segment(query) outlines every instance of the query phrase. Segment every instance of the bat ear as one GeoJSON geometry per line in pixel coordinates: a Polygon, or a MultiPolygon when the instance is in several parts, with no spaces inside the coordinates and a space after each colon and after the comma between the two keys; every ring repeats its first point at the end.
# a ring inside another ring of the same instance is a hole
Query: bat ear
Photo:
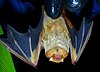
{"type": "Polygon", "coordinates": [[[71,44],[70,51],[71,51],[71,59],[72,59],[72,62],[73,64],[76,63],[79,59],[90,37],[92,31],[92,27],[93,27],[93,22],[84,18],[83,18],[83,21],[80,28],[79,31],[74,31],[74,30],[72,31],[72,29],[70,35],[71,35],[72,46],[71,44]],[[73,32],[74,34],[72,34],[73,32]],[[73,31],[74,31],[74,32],[73,31]],[[75,33],[74,32],[75,32],[75,33]],[[71,34],[72,34],[72,35],[71,34]]]}

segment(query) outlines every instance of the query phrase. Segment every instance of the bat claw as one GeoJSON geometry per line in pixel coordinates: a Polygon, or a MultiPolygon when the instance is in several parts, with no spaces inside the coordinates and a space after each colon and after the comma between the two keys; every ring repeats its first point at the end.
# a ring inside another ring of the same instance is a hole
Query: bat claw
{"type": "Polygon", "coordinates": [[[72,64],[75,65],[76,63],[76,61],[72,61],[72,64]]]}

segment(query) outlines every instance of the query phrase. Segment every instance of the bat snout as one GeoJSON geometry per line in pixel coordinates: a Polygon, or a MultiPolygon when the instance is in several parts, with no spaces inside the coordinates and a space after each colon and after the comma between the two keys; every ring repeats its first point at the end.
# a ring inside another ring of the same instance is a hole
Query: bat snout
{"type": "Polygon", "coordinates": [[[65,61],[64,60],[63,55],[59,54],[53,54],[53,56],[48,60],[56,63],[58,63],[65,61]]]}
{"type": "Polygon", "coordinates": [[[58,63],[63,62],[66,57],[67,57],[68,53],[65,49],[57,47],[55,47],[51,49],[46,52],[46,57],[50,59],[48,60],[56,63],[58,63]]]}

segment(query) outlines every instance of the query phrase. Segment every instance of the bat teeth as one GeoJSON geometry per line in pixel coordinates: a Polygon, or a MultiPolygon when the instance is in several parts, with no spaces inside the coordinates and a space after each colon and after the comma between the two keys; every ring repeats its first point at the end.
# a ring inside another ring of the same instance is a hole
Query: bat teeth
{"type": "Polygon", "coordinates": [[[61,59],[61,62],[64,62],[64,59],[61,59]]]}
{"type": "Polygon", "coordinates": [[[64,62],[64,59],[58,60],[54,60],[54,58],[52,57],[48,60],[53,62],[56,63],[64,62]]]}
{"type": "Polygon", "coordinates": [[[53,60],[52,56],[49,60],[49,61],[53,61],[53,60]]]}
{"type": "Polygon", "coordinates": [[[55,55],[51,57],[50,57],[49,61],[50,61],[57,63],[64,62],[64,59],[59,55],[55,55]]]}

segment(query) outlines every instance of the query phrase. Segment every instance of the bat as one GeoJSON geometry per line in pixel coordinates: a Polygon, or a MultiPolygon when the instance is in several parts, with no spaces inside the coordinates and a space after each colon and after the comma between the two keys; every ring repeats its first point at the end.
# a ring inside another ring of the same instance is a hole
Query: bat
{"type": "Polygon", "coordinates": [[[30,25],[29,28],[29,30],[25,33],[21,33],[17,31],[9,25],[7,27],[7,38],[0,38],[0,42],[13,54],[23,61],[33,66],[34,67],[36,67],[38,63],[40,53],[42,49],[45,49],[45,56],[50,59],[48,60],[56,63],[64,62],[64,60],[68,55],[69,53],[71,56],[72,64],[75,64],[79,59],[89,39],[92,31],[93,23],[94,22],[90,21],[84,17],[83,16],[83,20],[80,29],[77,31],[70,21],[67,17],[61,14],[59,18],[54,19],[50,17],[46,14],[45,10],[44,9],[39,23],[37,27],[38,28],[33,29],[30,25]]]}

